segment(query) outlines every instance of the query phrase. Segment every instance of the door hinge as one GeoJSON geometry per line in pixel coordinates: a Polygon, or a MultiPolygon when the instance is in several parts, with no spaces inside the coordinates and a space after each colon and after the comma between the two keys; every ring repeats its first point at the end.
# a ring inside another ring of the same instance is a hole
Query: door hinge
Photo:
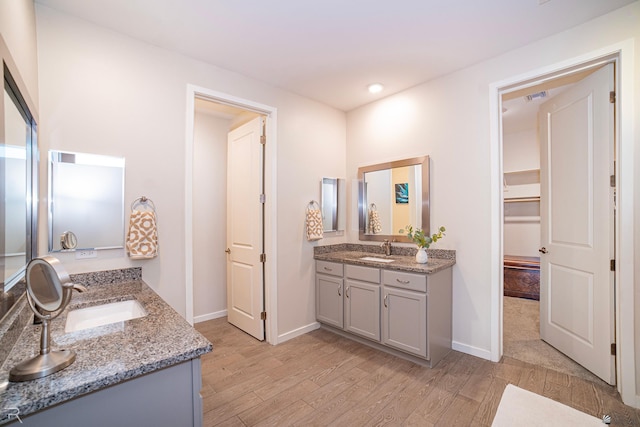
{"type": "Polygon", "coordinates": [[[611,347],[610,352],[612,356],[616,356],[617,352],[616,349],[617,351],[616,347],[616,343],[611,343],[611,347]]]}
{"type": "Polygon", "coordinates": [[[266,145],[266,135],[261,135],[260,138],[260,144],[265,145],[266,145]]]}
{"type": "Polygon", "coordinates": [[[616,184],[615,183],[616,179],[615,175],[611,175],[610,178],[610,187],[611,187],[615,188],[616,184]]]}
{"type": "Polygon", "coordinates": [[[263,194],[260,194],[260,203],[264,203],[263,204],[266,202],[266,196],[263,192],[263,194]]]}
{"type": "Polygon", "coordinates": [[[260,262],[265,263],[266,261],[266,255],[267,254],[263,253],[261,254],[260,255],[260,262]]]}
{"type": "Polygon", "coordinates": [[[610,262],[610,271],[615,271],[615,259],[611,259],[610,262]]]}
{"type": "Polygon", "coordinates": [[[267,316],[267,315],[266,311],[262,311],[264,312],[261,312],[260,317],[261,320],[266,320],[267,316]]]}
{"type": "Polygon", "coordinates": [[[609,102],[611,103],[615,103],[616,101],[616,93],[615,91],[611,91],[609,95],[609,102]]]}

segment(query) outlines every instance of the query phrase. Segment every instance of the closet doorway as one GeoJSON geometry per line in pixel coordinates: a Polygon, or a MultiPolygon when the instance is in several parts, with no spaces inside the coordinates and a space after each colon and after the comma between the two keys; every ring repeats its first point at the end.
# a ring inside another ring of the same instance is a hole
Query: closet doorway
{"type": "Polygon", "coordinates": [[[275,199],[274,183],[272,179],[275,150],[275,129],[270,129],[276,113],[273,108],[200,88],[190,87],[187,112],[186,219],[186,242],[187,320],[193,323],[226,316],[231,323],[258,339],[275,344],[275,323],[263,314],[270,312],[275,315],[275,302],[272,278],[275,273],[275,247],[273,243],[271,222],[274,217],[275,199]],[[233,161],[254,145],[258,146],[255,162],[233,161]],[[245,137],[242,129],[257,128],[249,123],[259,123],[259,134],[245,137]],[[255,198],[251,197],[245,184],[249,185],[256,180],[255,198]],[[234,218],[253,222],[250,226],[237,224],[234,218]],[[234,242],[243,237],[251,236],[251,241],[234,242]],[[270,253],[269,264],[262,254],[270,253]],[[257,258],[255,263],[246,263],[247,259],[257,258]],[[256,203],[243,207],[254,199],[256,203]],[[228,283],[233,285],[228,292],[228,283]]]}
{"type": "Polygon", "coordinates": [[[615,342],[614,319],[614,272],[598,267],[613,259],[615,226],[614,188],[609,187],[609,176],[615,174],[614,103],[608,100],[614,85],[614,64],[607,61],[502,94],[502,125],[504,186],[503,233],[504,274],[503,323],[503,355],[594,381],[600,379],[615,385],[615,356],[610,354],[610,344],[615,342]]]}

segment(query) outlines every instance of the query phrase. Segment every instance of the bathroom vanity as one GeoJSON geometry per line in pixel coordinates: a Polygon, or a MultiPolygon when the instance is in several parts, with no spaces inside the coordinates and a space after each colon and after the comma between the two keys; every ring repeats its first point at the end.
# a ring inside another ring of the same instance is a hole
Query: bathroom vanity
{"type": "Polygon", "coordinates": [[[378,246],[343,244],[316,248],[315,258],[316,262],[316,318],[325,328],[358,341],[432,367],[436,365],[451,349],[452,267],[455,263],[455,251],[432,251],[428,264],[417,264],[411,255],[394,255],[387,257],[370,251],[379,250],[378,246]],[[432,254],[438,254],[446,258],[437,258],[432,254]]]}
{"type": "Polygon", "coordinates": [[[40,327],[32,324],[33,314],[23,300],[3,322],[0,339],[3,345],[11,345],[11,351],[0,358],[0,424],[23,425],[84,425],[101,426],[124,425],[165,425],[202,426],[201,375],[200,356],[212,350],[212,345],[141,280],[141,268],[128,269],[71,276],[74,283],[80,283],[89,289],[85,292],[74,295],[68,308],[52,322],[51,331],[52,347],[56,349],[70,349],[76,352],[76,361],[63,370],[39,379],[22,382],[8,382],[9,370],[18,363],[34,355],[38,350],[40,327]],[[138,301],[146,312],[146,316],[71,332],[65,332],[65,323],[69,312],[87,307],[129,300],[138,301]],[[15,338],[13,345],[8,342],[13,334],[15,338]],[[19,416],[24,424],[19,423],[15,415],[19,416]]]}

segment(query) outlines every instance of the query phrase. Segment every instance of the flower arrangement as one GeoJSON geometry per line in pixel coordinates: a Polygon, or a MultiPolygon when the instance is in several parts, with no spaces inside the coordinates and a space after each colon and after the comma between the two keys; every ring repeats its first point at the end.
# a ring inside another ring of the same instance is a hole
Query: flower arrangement
{"type": "Polygon", "coordinates": [[[445,235],[444,233],[446,230],[444,226],[440,226],[437,233],[436,233],[431,236],[426,235],[422,229],[418,228],[414,230],[411,225],[407,225],[404,230],[399,230],[400,235],[406,232],[407,236],[420,248],[429,248],[432,243],[436,243],[438,240],[442,239],[445,235]]]}

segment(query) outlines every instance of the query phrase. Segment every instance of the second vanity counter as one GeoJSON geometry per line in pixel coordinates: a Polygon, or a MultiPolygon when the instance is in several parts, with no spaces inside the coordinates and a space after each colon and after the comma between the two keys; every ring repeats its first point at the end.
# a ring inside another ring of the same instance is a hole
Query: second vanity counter
{"type": "MultiPolygon", "coordinates": [[[[110,386],[195,359],[212,350],[212,344],[194,329],[147,285],[139,278],[115,283],[99,284],[74,280],[74,282],[87,285],[88,291],[74,294],[69,307],[51,323],[52,349],[70,349],[76,352],[76,360],[72,365],[56,373],[39,379],[22,382],[8,382],[9,370],[18,363],[39,353],[40,327],[27,323],[0,369],[0,399],[3,407],[18,411],[21,417],[110,386]],[[85,307],[134,299],[143,306],[147,313],[144,317],[68,333],[64,329],[68,311],[85,307]]],[[[0,418],[0,424],[8,420],[0,418]]]]}
{"type": "Polygon", "coordinates": [[[412,248],[407,248],[393,247],[395,253],[389,256],[384,255],[379,247],[371,245],[342,244],[315,248],[314,259],[318,260],[381,268],[392,270],[411,272],[425,274],[431,274],[452,267],[455,263],[455,251],[447,250],[428,250],[429,257],[427,264],[420,264],[415,261],[414,255],[407,255],[416,251],[412,248]],[[369,260],[364,260],[361,258],[376,258],[393,261],[389,262],[369,260]]]}

